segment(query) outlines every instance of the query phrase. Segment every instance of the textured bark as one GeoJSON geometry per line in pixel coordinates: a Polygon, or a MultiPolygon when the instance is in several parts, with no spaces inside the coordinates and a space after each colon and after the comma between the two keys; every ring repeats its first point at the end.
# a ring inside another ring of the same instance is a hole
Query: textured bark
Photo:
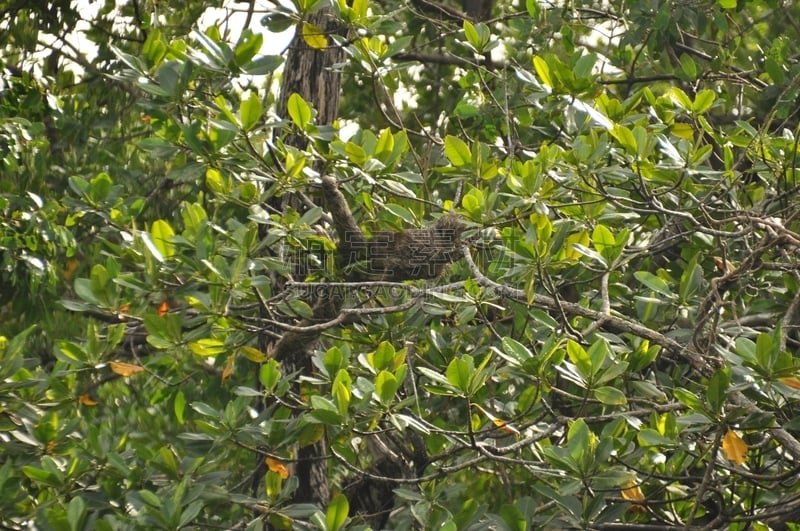
{"type": "MultiPolygon", "coordinates": [[[[344,60],[344,51],[335,45],[330,36],[341,31],[341,27],[328,9],[323,9],[308,16],[307,22],[318,26],[328,38],[329,47],[325,49],[315,49],[308,46],[302,36],[302,25],[298,25],[286,59],[278,105],[278,114],[285,119],[288,115],[287,102],[292,93],[297,93],[317,111],[316,120],[317,125],[330,125],[337,118],[341,87],[341,75],[333,70],[333,65],[344,60]]],[[[325,457],[325,440],[299,449],[294,473],[300,484],[292,500],[296,503],[318,503],[324,506],[328,503],[330,492],[327,477],[327,461],[325,457]]],[[[285,373],[299,372],[306,375],[312,371],[310,353],[319,337],[317,334],[285,334],[283,339],[276,343],[266,334],[262,336],[260,347],[265,352],[276,352],[285,373]]],[[[286,144],[303,150],[308,141],[302,135],[291,135],[284,139],[286,144]]],[[[299,205],[292,205],[294,197],[276,198],[272,207],[280,210],[290,205],[299,210],[299,205]]],[[[336,307],[331,308],[327,303],[314,310],[322,317],[336,312],[336,307]]],[[[283,279],[273,278],[273,292],[281,290],[283,279]]]]}
{"type": "MultiPolygon", "coordinates": [[[[298,24],[296,33],[291,43],[284,67],[281,90],[278,102],[278,114],[282,117],[287,117],[287,102],[292,93],[297,93],[317,110],[316,121],[317,125],[331,125],[338,115],[341,86],[341,74],[334,69],[334,65],[343,62],[345,58],[344,50],[336,45],[330,36],[342,32],[341,26],[333,16],[330,9],[323,9],[309,16],[307,22],[320,28],[328,41],[328,48],[323,50],[310,48],[304,40],[301,33],[302,27],[298,24]]],[[[292,136],[286,139],[286,143],[302,149],[308,144],[305,138],[298,136],[292,136]]]]}

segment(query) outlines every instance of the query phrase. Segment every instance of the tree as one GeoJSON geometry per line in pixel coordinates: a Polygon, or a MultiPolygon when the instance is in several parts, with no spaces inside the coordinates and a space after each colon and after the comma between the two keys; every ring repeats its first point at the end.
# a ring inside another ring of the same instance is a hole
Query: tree
{"type": "Polygon", "coordinates": [[[793,529],[800,513],[798,420],[800,291],[797,181],[799,5],[774,1],[503,3],[297,1],[292,7],[190,2],[150,3],[105,1],[94,15],[66,1],[3,6],[0,179],[0,525],[9,529],[346,528],[793,529]],[[232,17],[236,14],[273,32],[294,28],[296,37],[284,53],[264,52],[265,34],[232,17]],[[205,7],[220,7],[223,20],[198,26],[205,7]]]}

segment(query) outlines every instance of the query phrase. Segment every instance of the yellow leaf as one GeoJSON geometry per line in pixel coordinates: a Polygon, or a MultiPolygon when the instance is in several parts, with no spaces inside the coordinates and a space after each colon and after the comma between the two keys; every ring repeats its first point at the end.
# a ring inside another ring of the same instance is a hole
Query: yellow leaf
{"type": "Polygon", "coordinates": [[[109,365],[111,369],[114,373],[124,377],[128,377],[143,371],[145,369],[140,366],[123,362],[119,362],[111,361],[109,365]]]}
{"type": "Polygon", "coordinates": [[[79,403],[85,406],[94,406],[98,404],[99,403],[95,401],[89,396],[88,392],[87,394],[83,394],[79,396],[79,403]]]}
{"type": "Polygon", "coordinates": [[[515,435],[519,435],[520,431],[505,421],[496,417],[478,404],[472,404],[474,406],[487,416],[496,426],[506,433],[515,435]]]}
{"type": "Polygon", "coordinates": [[[507,434],[518,435],[520,434],[519,430],[504,421],[496,418],[491,420],[495,425],[507,434]]]}
{"type": "Polygon", "coordinates": [[[252,347],[246,346],[242,346],[239,350],[247,359],[256,363],[263,363],[269,360],[269,356],[265,354],[258,349],[252,347]]]}
{"type": "Polygon", "coordinates": [[[635,502],[644,501],[645,499],[644,495],[639,486],[634,480],[629,480],[621,491],[622,498],[626,500],[635,502]]]}
{"type": "Polygon", "coordinates": [[[315,49],[325,49],[328,45],[327,37],[319,26],[309,23],[303,23],[302,30],[302,37],[308,46],[315,49]]]}
{"type": "Polygon", "coordinates": [[[278,473],[282,479],[287,479],[289,475],[288,469],[277,459],[270,457],[266,457],[265,461],[270,471],[278,473]]]}
{"type": "Polygon", "coordinates": [[[745,463],[748,448],[746,443],[733,430],[729,429],[723,439],[722,444],[722,450],[725,457],[732,462],[739,465],[745,463]]]}
{"type": "Polygon", "coordinates": [[[228,358],[225,364],[222,374],[222,380],[224,381],[229,378],[233,373],[233,371],[235,358],[234,354],[228,357],[228,358]]]}
{"type": "Polygon", "coordinates": [[[64,280],[69,281],[71,280],[75,271],[78,267],[79,263],[76,259],[72,258],[72,259],[67,260],[64,268],[64,275],[63,273],[64,280]]]}
{"type": "Polygon", "coordinates": [[[779,382],[791,388],[796,390],[800,390],[800,379],[795,376],[790,377],[786,377],[778,378],[779,382]]]}

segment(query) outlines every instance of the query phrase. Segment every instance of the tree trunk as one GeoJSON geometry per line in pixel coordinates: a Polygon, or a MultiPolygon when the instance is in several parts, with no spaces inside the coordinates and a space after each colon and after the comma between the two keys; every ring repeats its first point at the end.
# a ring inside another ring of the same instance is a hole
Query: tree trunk
{"type": "MultiPolygon", "coordinates": [[[[329,36],[340,32],[342,28],[329,9],[323,9],[308,16],[306,21],[319,27],[328,38],[328,48],[316,49],[309,47],[302,35],[302,24],[298,25],[285,62],[277,113],[283,118],[288,117],[287,102],[290,95],[296,92],[317,111],[316,120],[317,125],[330,125],[337,118],[341,86],[341,75],[333,70],[331,66],[344,60],[344,51],[335,45],[329,36]]],[[[325,457],[325,444],[323,440],[315,444],[298,449],[296,466],[293,472],[299,481],[299,486],[294,495],[293,503],[317,503],[324,506],[328,503],[330,491],[327,478],[327,461],[325,457]]],[[[312,371],[310,354],[319,336],[310,339],[280,358],[284,374],[294,373],[307,374],[312,371]]],[[[290,205],[297,210],[302,210],[301,205],[291,197],[277,197],[271,206],[279,211],[290,205]]],[[[300,135],[290,135],[283,140],[287,144],[302,150],[307,146],[307,139],[300,135]]],[[[265,334],[261,338],[260,348],[264,352],[271,352],[275,347],[273,338],[265,334]]],[[[273,282],[273,294],[282,289],[283,279],[275,278],[273,282]]]]}

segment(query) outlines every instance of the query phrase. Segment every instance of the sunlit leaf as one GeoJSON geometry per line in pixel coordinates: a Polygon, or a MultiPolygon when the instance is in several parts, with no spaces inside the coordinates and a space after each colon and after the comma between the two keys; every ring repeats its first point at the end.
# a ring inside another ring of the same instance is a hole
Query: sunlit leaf
{"type": "Polygon", "coordinates": [[[467,355],[460,358],[454,358],[448,365],[446,372],[447,381],[453,386],[463,392],[468,392],[471,378],[474,373],[474,364],[471,356],[467,355]]]}
{"type": "Polygon", "coordinates": [[[546,86],[553,88],[554,86],[553,79],[552,79],[549,66],[543,58],[539,56],[534,56],[533,61],[533,65],[536,72],[539,77],[546,86]]]}
{"type": "Polygon", "coordinates": [[[153,243],[165,259],[169,259],[175,255],[175,246],[172,240],[175,234],[174,231],[168,222],[160,219],[152,223],[150,234],[151,234],[153,243]]]}
{"type": "Polygon", "coordinates": [[[287,111],[292,120],[301,130],[305,130],[310,122],[312,115],[311,107],[309,105],[299,94],[294,93],[288,98],[287,105],[287,111]]]}
{"type": "Polygon", "coordinates": [[[305,22],[302,26],[302,37],[308,46],[315,49],[322,50],[328,46],[328,41],[327,37],[319,26],[305,22]]]}
{"type": "Polygon", "coordinates": [[[224,341],[211,338],[205,338],[197,341],[190,342],[188,346],[192,352],[200,356],[216,356],[225,352],[228,350],[225,345],[224,341]]]}
{"type": "Polygon", "coordinates": [[[263,113],[263,108],[261,100],[257,93],[251,92],[248,98],[241,102],[239,113],[241,121],[242,127],[245,131],[250,131],[259,121],[262,117],[263,113]]]}
{"type": "Polygon", "coordinates": [[[349,512],[349,502],[346,496],[340,493],[335,496],[334,497],[329,504],[326,513],[326,517],[325,521],[326,525],[325,529],[332,531],[337,531],[342,528],[347,520],[349,512]]]}
{"type": "Polygon", "coordinates": [[[467,144],[459,138],[448,134],[445,138],[445,154],[452,165],[458,167],[470,164],[471,160],[471,152],[467,144]]]}

